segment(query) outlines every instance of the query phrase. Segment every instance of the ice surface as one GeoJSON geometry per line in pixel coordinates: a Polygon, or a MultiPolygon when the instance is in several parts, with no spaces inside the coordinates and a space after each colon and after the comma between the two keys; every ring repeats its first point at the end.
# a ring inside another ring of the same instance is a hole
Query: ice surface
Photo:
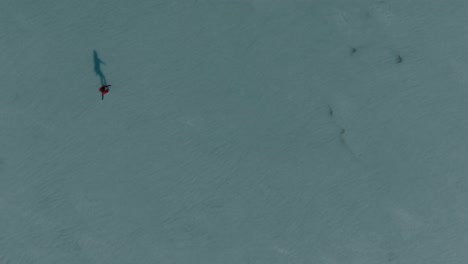
{"type": "Polygon", "coordinates": [[[247,0],[137,1],[5,0],[0,2],[0,224],[0,263],[178,263],[322,263],[326,264],[407,263],[465,263],[468,259],[468,193],[467,138],[468,120],[468,2],[461,0],[432,1],[326,0],[247,0]],[[98,90],[103,76],[112,87],[102,102],[98,90]]]}

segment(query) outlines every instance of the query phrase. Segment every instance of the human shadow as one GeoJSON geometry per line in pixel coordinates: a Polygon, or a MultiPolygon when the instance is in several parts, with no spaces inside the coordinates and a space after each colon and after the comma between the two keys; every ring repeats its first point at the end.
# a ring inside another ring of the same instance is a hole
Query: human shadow
{"type": "Polygon", "coordinates": [[[101,69],[101,64],[105,65],[105,63],[100,59],[96,50],[93,51],[94,69],[96,75],[100,77],[101,85],[107,85],[107,83],[106,78],[101,69]]]}

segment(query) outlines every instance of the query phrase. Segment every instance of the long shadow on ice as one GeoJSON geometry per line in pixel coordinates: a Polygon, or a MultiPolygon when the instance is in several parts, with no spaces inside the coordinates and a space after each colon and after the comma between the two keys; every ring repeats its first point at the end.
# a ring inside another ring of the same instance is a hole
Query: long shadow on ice
{"type": "Polygon", "coordinates": [[[106,64],[100,59],[96,50],[93,51],[94,69],[95,73],[100,77],[101,85],[107,85],[106,78],[101,69],[101,64],[105,64],[104,65],[106,64]]]}

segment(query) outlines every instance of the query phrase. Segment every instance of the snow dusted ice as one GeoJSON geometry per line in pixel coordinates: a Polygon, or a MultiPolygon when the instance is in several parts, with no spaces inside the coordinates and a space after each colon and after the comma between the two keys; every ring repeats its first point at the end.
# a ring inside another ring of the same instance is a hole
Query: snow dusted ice
{"type": "Polygon", "coordinates": [[[468,259],[468,180],[468,120],[468,2],[460,0],[432,1],[380,0],[243,0],[139,1],[3,0],[0,4],[0,243],[0,263],[113,263],[269,263],[373,264],[378,263],[465,263],[468,259]],[[96,74],[94,50],[102,61],[100,69],[111,89],[103,101],[98,90],[102,77],[96,74]]]}

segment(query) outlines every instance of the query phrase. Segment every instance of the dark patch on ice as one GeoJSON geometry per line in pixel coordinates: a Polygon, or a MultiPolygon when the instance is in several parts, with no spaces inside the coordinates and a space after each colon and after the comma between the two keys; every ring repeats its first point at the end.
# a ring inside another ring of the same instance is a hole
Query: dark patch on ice
{"type": "Polygon", "coordinates": [[[348,144],[346,140],[346,130],[343,128],[341,128],[340,133],[340,139],[341,143],[344,148],[351,156],[351,157],[357,161],[360,161],[359,157],[356,155],[352,149],[348,144]]]}
{"type": "Polygon", "coordinates": [[[329,111],[328,112],[330,117],[333,117],[334,114],[333,109],[330,105],[328,107],[329,111]]]}
{"type": "Polygon", "coordinates": [[[351,55],[355,54],[357,52],[357,48],[353,48],[355,47],[351,48],[351,55]]]}
{"type": "Polygon", "coordinates": [[[396,59],[396,63],[398,64],[403,62],[403,59],[399,54],[396,59]]]}
{"type": "Polygon", "coordinates": [[[95,49],[93,52],[94,70],[95,72],[100,78],[101,85],[107,85],[107,83],[106,78],[101,69],[101,64],[106,65],[99,57],[97,52],[95,49]]]}
{"type": "Polygon", "coordinates": [[[340,133],[340,139],[341,143],[346,149],[350,150],[348,146],[346,141],[345,134],[346,132],[344,128],[341,128],[340,133]]]}
{"type": "Polygon", "coordinates": [[[340,132],[340,135],[342,143],[346,143],[345,140],[345,132],[346,132],[344,128],[342,128],[340,132]]]}

